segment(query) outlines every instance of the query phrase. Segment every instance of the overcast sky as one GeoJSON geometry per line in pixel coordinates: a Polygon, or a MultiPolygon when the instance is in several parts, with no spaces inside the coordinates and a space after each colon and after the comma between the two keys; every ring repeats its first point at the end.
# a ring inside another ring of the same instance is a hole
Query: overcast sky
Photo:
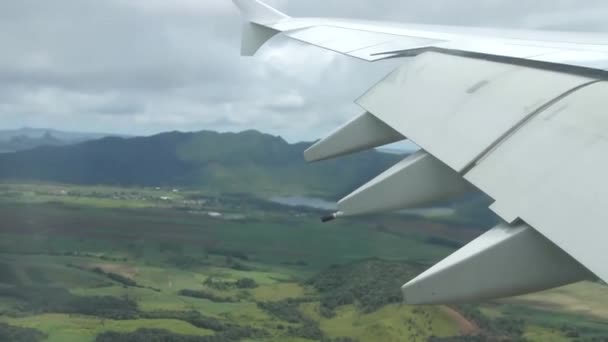
{"type": "MultiPolygon", "coordinates": [[[[240,16],[229,0],[2,0],[0,6],[0,129],[17,128],[23,126],[133,134],[149,134],[171,130],[192,131],[206,129],[238,131],[252,128],[284,137],[290,141],[314,140],[361,111],[352,101],[400,62],[366,63],[276,37],[253,58],[239,58],[240,34],[240,16]]],[[[602,0],[338,0],[270,1],[291,15],[349,17],[443,24],[608,31],[608,2],[602,0]]]]}

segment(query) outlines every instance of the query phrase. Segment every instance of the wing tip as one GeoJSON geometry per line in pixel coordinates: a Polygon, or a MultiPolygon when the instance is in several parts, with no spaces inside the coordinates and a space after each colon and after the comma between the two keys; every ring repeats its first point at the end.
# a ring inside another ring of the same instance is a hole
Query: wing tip
{"type": "Polygon", "coordinates": [[[243,16],[250,22],[262,25],[275,23],[283,19],[289,18],[290,17],[278,10],[259,0],[233,0],[233,2],[240,10],[243,16]]]}
{"type": "Polygon", "coordinates": [[[243,24],[242,36],[241,45],[241,56],[253,56],[264,44],[278,33],[278,31],[272,29],[261,25],[250,22],[243,24]]]}

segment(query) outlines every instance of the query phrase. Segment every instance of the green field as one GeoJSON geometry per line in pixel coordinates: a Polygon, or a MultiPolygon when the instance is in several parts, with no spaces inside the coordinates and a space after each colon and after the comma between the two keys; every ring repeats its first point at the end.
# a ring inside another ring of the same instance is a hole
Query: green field
{"type": "Polygon", "coordinates": [[[466,307],[413,307],[400,304],[399,286],[425,268],[454,251],[440,238],[462,243],[479,234],[479,230],[450,227],[449,220],[434,221],[407,216],[339,220],[331,224],[320,224],[320,212],[303,208],[285,208],[245,195],[204,193],[181,189],[87,187],[41,184],[4,184],[1,189],[4,195],[0,203],[0,320],[0,339],[20,333],[23,341],[144,341],[148,333],[166,334],[171,341],[314,341],[427,341],[469,334],[509,340],[560,341],[608,336],[608,290],[599,284],[585,283],[535,295],[466,307]],[[42,333],[44,338],[26,339],[32,328],[42,333]]]}

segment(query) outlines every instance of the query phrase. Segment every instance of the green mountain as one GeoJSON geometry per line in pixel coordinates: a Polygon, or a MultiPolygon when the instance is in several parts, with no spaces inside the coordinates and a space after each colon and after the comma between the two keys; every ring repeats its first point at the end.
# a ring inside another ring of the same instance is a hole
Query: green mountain
{"type": "Polygon", "coordinates": [[[187,186],[227,192],[250,192],[274,194],[301,194],[335,198],[347,193],[388,168],[402,157],[373,151],[366,152],[332,161],[308,164],[303,159],[303,152],[311,143],[290,144],[281,138],[254,131],[247,131],[239,133],[222,133],[203,131],[195,133],[170,132],[152,136],[131,138],[110,137],[67,146],[47,146],[19,152],[0,155],[0,179],[9,180],[47,181],[80,184],[97,184],[131,186],[187,186]]]}
{"type": "Polygon", "coordinates": [[[33,137],[26,135],[18,135],[12,136],[4,140],[0,140],[0,152],[4,153],[30,149],[42,146],[56,146],[68,144],[69,142],[54,137],[51,133],[47,133],[40,137],[33,137]]]}
{"type": "Polygon", "coordinates": [[[72,144],[95,139],[99,139],[107,136],[111,136],[110,134],[96,133],[72,132],[49,129],[29,128],[24,128],[9,130],[0,130],[0,153],[12,152],[25,150],[43,146],[58,146],[72,144]]]}

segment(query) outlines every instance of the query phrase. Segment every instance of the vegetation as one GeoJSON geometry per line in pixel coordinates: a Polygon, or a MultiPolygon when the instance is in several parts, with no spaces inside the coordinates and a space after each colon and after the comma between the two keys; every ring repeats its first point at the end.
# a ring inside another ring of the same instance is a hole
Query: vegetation
{"type": "MultiPolygon", "coordinates": [[[[0,200],[0,323],[46,338],[47,342],[114,341],[275,341],[295,342],[312,341],[334,342],[399,341],[473,341],[482,340],[515,341],[521,340],[536,341],[600,340],[608,331],[600,304],[587,316],[538,308],[534,310],[521,299],[515,304],[491,304],[455,308],[480,329],[480,335],[457,337],[460,321],[445,313],[441,307],[412,307],[401,304],[400,286],[430,264],[451,252],[456,242],[466,241],[476,231],[456,225],[397,215],[379,218],[336,221],[328,226],[318,222],[318,212],[308,209],[278,207],[244,194],[219,195],[191,190],[74,186],[54,184],[0,184],[0,190],[12,194],[0,200]],[[247,219],[214,218],[207,215],[208,211],[242,213],[247,219]],[[174,196],[173,204],[154,200],[161,195],[174,196]]],[[[590,283],[583,289],[599,302],[603,299],[600,285],[590,283]]],[[[528,300],[543,304],[543,296],[528,300]]]]}
{"type": "Polygon", "coordinates": [[[298,323],[302,322],[306,320],[305,316],[299,311],[298,306],[301,301],[290,299],[281,301],[275,302],[261,302],[257,304],[259,308],[280,319],[286,322],[293,323],[298,323]]]}
{"type": "Polygon", "coordinates": [[[0,341],[23,342],[36,342],[43,341],[47,336],[43,333],[37,330],[12,326],[4,323],[0,323],[0,341]]]}
{"type": "Polygon", "coordinates": [[[235,298],[218,296],[210,292],[202,290],[195,290],[183,289],[178,292],[179,295],[182,296],[209,300],[213,302],[219,303],[226,302],[224,303],[238,302],[239,300],[235,298]]]}
{"type": "Polygon", "coordinates": [[[288,327],[288,333],[290,336],[302,338],[310,340],[319,341],[326,339],[323,332],[320,328],[318,323],[312,320],[308,319],[304,319],[301,325],[296,327],[288,327]]]}
{"type": "Polygon", "coordinates": [[[371,151],[336,161],[312,165],[306,164],[302,157],[302,152],[311,145],[307,143],[290,145],[281,138],[251,131],[234,134],[203,131],[196,133],[171,132],[148,137],[126,138],[111,137],[67,146],[42,147],[10,154],[0,155],[0,179],[38,180],[78,184],[98,184],[132,186],[157,186],[161,185],[188,186],[232,192],[264,193],[271,189],[286,193],[293,191],[305,191],[324,196],[339,196],[348,192],[355,186],[376,175],[398,161],[398,156],[371,151]]]}
{"type": "Polygon", "coordinates": [[[287,330],[288,335],[301,338],[318,341],[323,340],[325,336],[318,323],[302,314],[298,307],[300,303],[308,301],[305,299],[288,299],[276,302],[264,302],[258,303],[258,307],[283,321],[294,324],[299,324],[296,326],[289,326],[287,330]]]}
{"type": "Polygon", "coordinates": [[[210,264],[203,259],[187,255],[173,255],[166,260],[171,265],[181,269],[187,270],[203,266],[209,265],[210,264]]]}
{"type": "Polygon", "coordinates": [[[139,285],[133,280],[129,278],[116,273],[108,272],[105,271],[100,268],[95,268],[94,267],[93,272],[103,275],[107,277],[111,280],[119,283],[125,286],[130,287],[139,287],[139,285]]]}
{"type": "Polygon", "coordinates": [[[326,271],[322,272],[310,280],[310,284],[316,288],[321,294],[321,314],[326,317],[332,317],[336,308],[340,306],[357,303],[365,313],[370,313],[388,304],[401,302],[402,298],[399,288],[417,273],[417,269],[410,264],[397,262],[392,262],[375,259],[344,265],[333,265],[326,271]]]}
{"type": "Polygon", "coordinates": [[[18,286],[18,287],[0,288],[0,298],[15,298],[23,302],[21,310],[32,314],[52,312],[53,313],[82,314],[118,320],[132,319],[138,317],[137,303],[129,298],[120,298],[109,296],[99,296],[83,297],[74,295],[62,288],[36,287],[31,287],[18,286]]]}
{"type": "Polygon", "coordinates": [[[144,312],[140,313],[140,317],[150,319],[174,319],[187,322],[197,327],[210,330],[217,332],[225,332],[231,330],[239,330],[243,328],[237,326],[225,324],[215,318],[203,316],[200,312],[196,311],[156,311],[152,312],[144,312]]]}
{"type": "Polygon", "coordinates": [[[109,332],[101,334],[96,338],[95,342],[164,342],[168,341],[175,342],[228,342],[239,341],[243,339],[248,338],[264,336],[264,334],[257,330],[249,328],[228,331],[211,336],[192,336],[173,333],[167,330],[151,329],[140,329],[134,332],[129,333],[109,332]]]}
{"type": "Polygon", "coordinates": [[[525,324],[522,319],[505,318],[503,317],[492,319],[486,316],[477,308],[471,305],[462,305],[457,309],[466,317],[477,324],[482,329],[483,333],[481,336],[486,339],[493,339],[498,340],[502,339],[515,340],[524,340],[525,324]]]}
{"type": "Polygon", "coordinates": [[[258,287],[258,285],[254,279],[248,278],[244,278],[237,280],[236,284],[235,284],[237,288],[244,289],[253,289],[257,287],[258,287]]]}

